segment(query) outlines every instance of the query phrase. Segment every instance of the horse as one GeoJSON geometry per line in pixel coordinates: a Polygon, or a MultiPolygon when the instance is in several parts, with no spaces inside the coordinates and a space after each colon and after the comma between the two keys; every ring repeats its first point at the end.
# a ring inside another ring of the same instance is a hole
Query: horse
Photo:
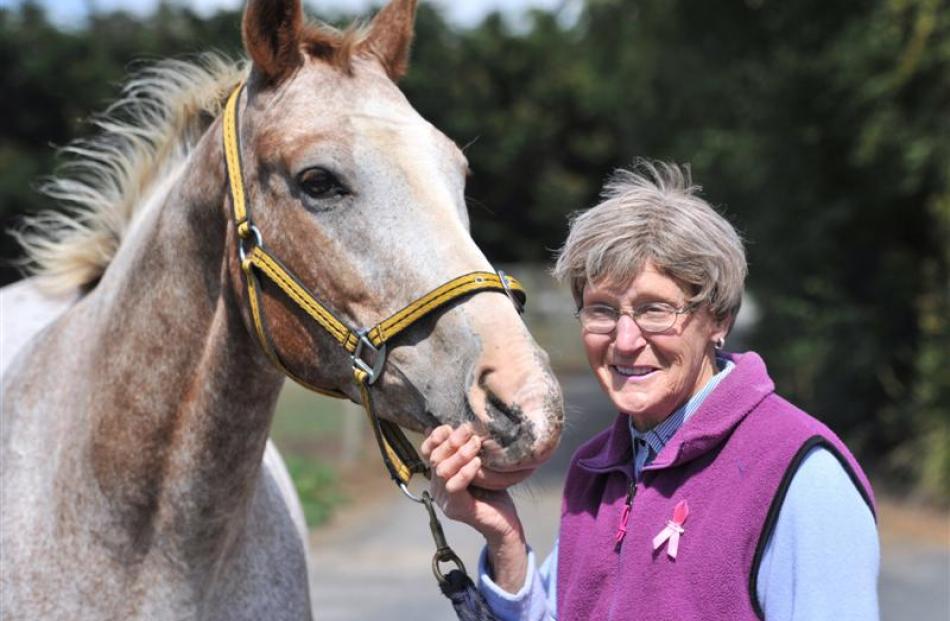
{"type": "Polygon", "coordinates": [[[414,110],[395,84],[407,69],[416,1],[391,0],[367,26],[338,30],[305,20],[299,0],[249,0],[243,12],[242,33],[247,60],[230,61],[214,55],[161,62],[132,79],[99,123],[101,136],[67,147],[73,167],[46,190],[69,208],[39,216],[19,233],[36,275],[4,292],[4,346],[5,352],[0,429],[0,608],[8,619],[309,619],[312,615],[299,505],[282,462],[267,437],[285,372],[308,386],[361,402],[369,393],[378,418],[419,432],[440,424],[471,424],[483,441],[478,485],[498,489],[520,481],[552,454],[563,424],[563,399],[544,352],[534,342],[505,291],[512,280],[489,277],[491,266],[470,236],[464,193],[467,163],[461,149],[414,110]],[[394,315],[404,320],[385,344],[379,330],[337,338],[316,316],[347,326],[369,326],[394,315]],[[479,274],[471,291],[433,300],[441,285],[473,272],[479,274]],[[268,255],[288,266],[280,282],[259,275],[268,255]],[[43,299],[52,300],[31,322],[17,324],[43,299]],[[292,292],[311,292],[309,307],[292,292]],[[11,325],[26,326],[8,341],[11,325]],[[410,322],[399,309],[414,308],[410,322]]]}

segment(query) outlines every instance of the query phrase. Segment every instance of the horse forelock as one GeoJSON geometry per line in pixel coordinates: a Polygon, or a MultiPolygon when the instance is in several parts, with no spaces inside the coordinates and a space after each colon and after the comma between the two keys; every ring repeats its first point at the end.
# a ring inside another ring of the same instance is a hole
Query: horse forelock
{"type": "Polygon", "coordinates": [[[390,60],[377,48],[368,44],[372,34],[372,24],[357,20],[344,29],[338,29],[322,22],[309,22],[303,25],[300,35],[300,41],[304,51],[312,57],[323,61],[346,75],[353,75],[353,61],[359,56],[369,56],[380,62],[390,75],[400,75],[405,71],[405,67],[392,67],[390,60]]]}
{"type": "Polygon", "coordinates": [[[112,260],[134,217],[151,191],[186,158],[207,128],[220,112],[227,94],[246,75],[246,62],[227,59],[215,53],[205,53],[190,61],[167,59],[142,69],[127,82],[119,99],[91,121],[101,131],[93,138],[75,141],[58,151],[65,161],[58,175],[47,180],[40,189],[60,207],[24,219],[23,225],[13,233],[25,250],[23,265],[27,271],[37,276],[40,285],[50,293],[71,291],[94,283],[112,260]]]}
{"type": "Polygon", "coordinates": [[[344,30],[339,30],[322,23],[308,23],[304,28],[302,34],[302,44],[306,52],[313,57],[321,60],[340,71],[348,75],[352,75],[352,66],[353,60],[359,52],[369,33],[368,27],[360,22],[355,22],[344,30]]]}

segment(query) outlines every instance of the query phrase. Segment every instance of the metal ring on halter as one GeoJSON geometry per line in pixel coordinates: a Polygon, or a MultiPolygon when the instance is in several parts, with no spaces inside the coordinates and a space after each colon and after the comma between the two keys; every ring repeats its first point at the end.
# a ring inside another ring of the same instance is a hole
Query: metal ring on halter
{"type": "Polygon", "coordinates": [[[406,497],[415,502],[421,504],[425,504],[425,500],[421,497],[414,494],[409,490],[406,483],[399,483],[399,487],[406,497]]]}
{"type": "Polygon", "coordinates": [[[244,238],[238,240],[238,246],[239,258],[242,264],[245,262],[247,254],[244,246],[247,241],[252,241],[254,245],[259,247],[263,246],[262,235],[258,228],[254,225],[250,223],[249,227],[252,237],[244,238]]]}

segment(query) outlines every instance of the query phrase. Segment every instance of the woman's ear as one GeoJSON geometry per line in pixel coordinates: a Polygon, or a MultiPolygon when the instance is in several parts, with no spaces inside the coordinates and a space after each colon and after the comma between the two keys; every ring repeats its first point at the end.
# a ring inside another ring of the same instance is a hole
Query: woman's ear
{"type": "Polygon", "coordinates": [[[734,322],[734,318],[730,315],[728,315],[719,321],[713,316],[714,327],[710,337],[714,347],[717,351],[723,349],[725,342],[725,340],[729,333],[734,322]]]}

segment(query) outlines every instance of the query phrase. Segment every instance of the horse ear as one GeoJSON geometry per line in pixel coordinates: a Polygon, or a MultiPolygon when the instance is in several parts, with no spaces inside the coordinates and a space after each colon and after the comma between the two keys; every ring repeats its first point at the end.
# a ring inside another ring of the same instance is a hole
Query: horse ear
{"type": "Polygon", "coordinates": [[[405,74],[408,68],[410,46],[412,41],[417,0],[392,0],[374,18],[363,47],[379,59],[391,79],[396,82],[405,74]]]}
{"type": "Polygon", "coordinates": [[[249,0],[244,13],[243,22],[243,39],[245,48],[255,67],[264,77],[266,82],[275,83],[280,82],[302,64],[304,59],[300,50],[301,34],[303,26],[303,16],[301,0],[249,0]]]}

